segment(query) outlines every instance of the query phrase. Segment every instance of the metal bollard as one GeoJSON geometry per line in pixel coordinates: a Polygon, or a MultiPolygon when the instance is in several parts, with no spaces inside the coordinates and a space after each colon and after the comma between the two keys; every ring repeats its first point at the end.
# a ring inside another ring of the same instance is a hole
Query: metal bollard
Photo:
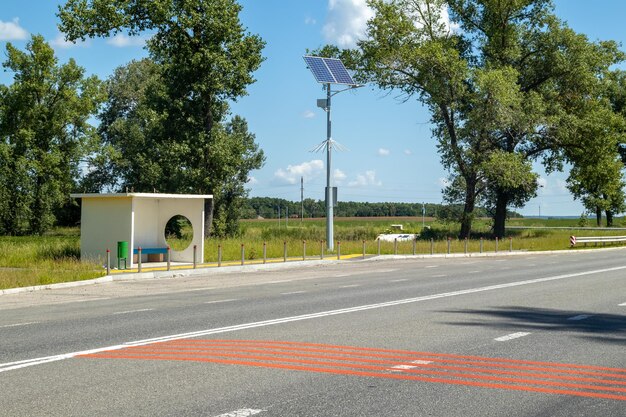
{"type": "Polygon", "coordinates": [[[266,242],[263,242],[263,264],[267,263],[266,262],[267,253],[266,246],[266,242]]]}
{"type": "Polygon", "coordinates": [[[464,240],[464,253],[467,254],[468,252],[468,240],[467,236],[464,240]]]}
{"type": "Polygon", "coordinates": [[[193,269],[196,269],[197,267],[197,245],[194,245],[193,248],[193,269]]]}
{"type": "Polygon", "coordinates": [[[364,240],[362,241],[363,245],[363,249],[362,253],[363,255],[363,259],[367,258],[366,257],[366,241],[364,240]]]}
{"type": "Polygon", "coordinates": [[[397,238],[394,238],[394,255],[397,255],[397,238]]]}
{"type": "Polygon", "coordinates": [[[430,240],[430,252],[432,256],[434,253],[434,240],[432,237],[430,240]]]}
{"type": "Polygon", "coordinates": [[[509,252],[512,252],[513,250],[512,236],[511,238],[510,236],[509,241],[510,245],[509,246],[509,252]]]}
{"type": "Polygon", "coordinates": [[[284,242],[284,254],[283,252],[284,262],[288,261],[287,260],[287,244],[285,240],[284,242]]]}
{"type": "Polygon", "coordinates": [[[341,254],[341,242],[339,241],[337,241],[337,260],[340,260],[341,254]]]}
{"type": "Polygon", "coordinates": [[[306,260],[306,240],[303,240],[303,261],[306,260]]]}
{"type": "Polygon", "coordinates": [[[141,273],[142,271],[142,248],[140,247],[138,247],[138,273],[141,273]]]}
{"type": "Polygon", "coordinates": [[[221,267],[222,259],[222,249],[221,245],[218,245],[218,267],[221,267]]]}
{"type": "Polygon", "coordinates": [[[377,240],[377,255],[380,256],[381,254],[381,242],[379,238],[377,240]]]}
{"type": "Polygon", "coordinates": [[[495,239],[495,253],[499,252],[498,251],[498,243],[499,241],[497,236],[495,239]]]}
{"type": "Polygon", "coordinates": [[[449,236],[447,239],[447,254],[450,254],[451,248],[451,239],[449,236]]]}
{"type": "Polygon", "coordinates": [[[241,265],[243,266],[245,262],[245,251],[244,244],[241,244],[241,265]]]}
{"type": "Polygon", "coordinates": [[[110,264],[110,251],[107,247],[106,254],[107,252],[107,261],[106,263],[107,275],[111,275],[110,264]]]}
{"type": "Polygon", "coordinates": [[[170,271],[171,269],[171,250],[170,246],[167,246],[167,271],[170,271]]]}
{"type": "Polygon", "coordinates": [[[483,253],[483,239],[481,236],[480,241],[480,253],[483,253]]]}
{"type": "Polygon", "coordinates": [[[324,241],[322,240],[320,240],[320,259],[324,260],[324,241]]]}

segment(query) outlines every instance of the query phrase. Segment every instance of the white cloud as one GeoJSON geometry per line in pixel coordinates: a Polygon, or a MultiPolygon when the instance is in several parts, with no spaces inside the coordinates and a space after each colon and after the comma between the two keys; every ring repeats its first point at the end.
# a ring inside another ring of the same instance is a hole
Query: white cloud
{"type": "Polygon", "coordinates": [[[254,184],[258,184],[259,181],[254,177],[249,175],[247,180],[247,184],[254,185],[254,184]]]}
{"type": "Polygon", "coordinates": [[[338,169],[335,169],[334,172],[333,177],[338,186],[341,182],[347,178],[347,175],[342,171],[338,169]]]}
{"type": "Polygon", "coordinates": [[[19,18],[15,18],[10,22],[4,22],[0,20],[0,40],[4,41],[17,40],[23,40],[28,38],[28,32],[19,25],[19,18]]]}
{"type": "Polygon", "coordinates": [[[379,148],[377,152],[379,156],[388,156],[390,153],[391,152],[387,149],[383,148],[379,148]]]}
{"type": "Polygon", "coordinates": [[[130,37],[124,34],[120,33],[108,39],[107,39],[106,43],[113,46],[122,48],[125,47],[143,47],[145,44],[148,38],[144,36],[136,36],[130,37]]]}
{"type": "Polygon", "coordinates": [[[365,172],[365,174],[359,174],[356,176],[356,180],[349,182],[348,185],[352,187],[367,186],[381,186],[382,182],[376,179],[376,174],[374,170],[370,170],[365,172]]]}
{"type": "Polygon", "coordinates": [[[65,34],[60,33],[49,43],[54,47],[64,49],[68,49],[76,47],[86,47],[90,45],[89,40],[84,41],[78,40],[76,42],[72,42],[65,40],[65,34]]]}
{"type": "Polygon", "coordinates": [[[324,165],[322,160],[313,160],[308,162],[304,162],[298,165],[288,165],[286,169],[278,169],[274,174],[274,179],[283,184],[295,184],[300,181],[300,177],[304,177],[308,179],[319,176],[323,171],[324,165]]]}
{"type": "Polygon", "coordinates": [[[441,177],[438,180],[438,184],[443,188],[448,186],[450,183],[451,182],[447,179],[449,178],[441,177]]]}
{"type": "Polygon", "coordinates": [[[328,11],[325,24],[323,27],[322,32],[327,41],[333,43],[342,48],[351,48],[356,46],[357,40],[364,38],[366,33],[366,25],[368,20],[373,17],[373,12],[368,6],[365,0],[329,0],[328,5],[328,11]]]}
{"type": "Polygon", "coordinates": [[[409,149],[405,149],[404,152],[405,155],[412,155],[412,151],[409,149]]]}
{"type": "Polygon", "coordinates": [[[316,25],[317,22],[316,19],[315,19],[311,17],[306,17],[304,22],[306,26],[307,25],[316,25]]]}
{"type": "Polygon", "coordinates": [[[315,117],[316,114],[312,111],[308,109],[302,113],[302,116],[307,119],[311,119],[315,117]]]}

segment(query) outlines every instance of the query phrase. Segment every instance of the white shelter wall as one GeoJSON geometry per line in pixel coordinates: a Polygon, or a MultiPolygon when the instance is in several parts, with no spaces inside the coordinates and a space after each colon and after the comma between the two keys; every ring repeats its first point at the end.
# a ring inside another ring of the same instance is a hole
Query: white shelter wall
{"type": "Polygon", "coordinates": [[[186,217],[191,222],[193,229],[193,239],[189,247],[182,251],[171,251],[171,260],[177,262],[193,262],[193,246],[197,245],[197,260],[200,264],[204,262],[204,199],[187,199],[183,200],[169,199],[158,200],[159,208],[158,228],[159,232],[159,238],[163,245],[166,246],[165,237],[165,228],[169,220],[176,215],[181,215],[186,217]]]}
{"type": "Polygon", "coordinates": [[[145,248],[166,247],[166,243],[163,234],[158,226],[159,212],[159,200],[143,198],[135,198],[133,206],[134,214],[134,226],[135,228],[133,248],[135,249],[139,247],[145,248]]]}
{"type": "Polygon", "coordinates": [[[117,264],[117,241],[129,241],[129,253],[127,257],[129,265],[132,261],[131,245],[132,241],[132,201],[130,197],[113,199],[87,198],[82,199],[81,218],[81,259],[97,260],[104,263],[106,259],[106,250],[111,249],[111,265],[117,264]]]}

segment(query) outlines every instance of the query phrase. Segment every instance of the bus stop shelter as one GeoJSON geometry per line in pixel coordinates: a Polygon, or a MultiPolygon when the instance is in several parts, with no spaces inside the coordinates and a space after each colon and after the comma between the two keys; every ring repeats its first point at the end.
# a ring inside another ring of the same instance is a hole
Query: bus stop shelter
{"type": "Polygon", "coordinates": [[[206,199],[213,199],[211,195],[141,193],[115,193],[105,194],[89,193],[87,194],[71,194],[71,197],[81,199],[81,258],[105,262],[107,249],[111,250],[111,264],[116,264],[117,248],[118,242],[128,242],[127,265],[130,269],[134,266],[133,251],[138,248],[167,249],[165,229],[169,220],[178,215],[186,217],[193,227],[193,237],[190,245],[182,251],[171,251],[171,262],[193,262],[193,246],[197,246],[197,262],[204,263],[204,205],[206,199]]]}

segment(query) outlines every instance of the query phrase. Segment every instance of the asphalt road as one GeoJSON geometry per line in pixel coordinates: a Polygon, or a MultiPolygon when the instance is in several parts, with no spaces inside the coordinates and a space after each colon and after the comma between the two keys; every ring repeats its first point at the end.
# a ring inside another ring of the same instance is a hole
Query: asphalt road
{"type": "Polygon", "coordinates": [[[554,255],[531,254],[509,257],[348,262],[294,269],[200,277],[121,282],[0,296],[0,416],[8,416],[368,416],[626,416],[626,250],[611,250],[554,255]]]}

